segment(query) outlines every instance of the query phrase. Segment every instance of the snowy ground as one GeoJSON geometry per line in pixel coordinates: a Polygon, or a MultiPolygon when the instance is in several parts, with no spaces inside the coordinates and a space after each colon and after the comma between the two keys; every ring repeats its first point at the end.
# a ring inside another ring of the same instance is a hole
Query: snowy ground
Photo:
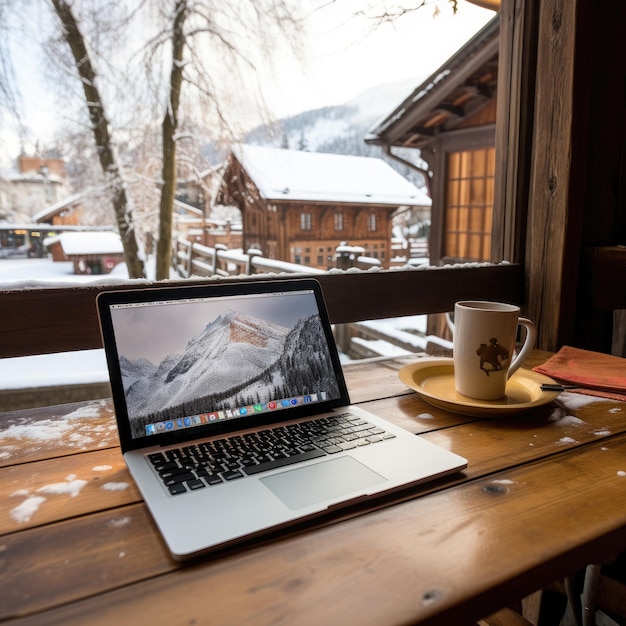
{"type": "Polygon", "coordinates": [[[54,262],[47,258],[41,259],[15,258],[0,259],[0,290],[9,289],[26,288],[42,282],[46,285],[55,285],[85,283],[97,280],[101,282],[112,281],[128,278],[128,274],[125,264],[118,264],[110,274],[96,276],[92,275],[77,275],[73,273],[73,262],[54,262]]]}

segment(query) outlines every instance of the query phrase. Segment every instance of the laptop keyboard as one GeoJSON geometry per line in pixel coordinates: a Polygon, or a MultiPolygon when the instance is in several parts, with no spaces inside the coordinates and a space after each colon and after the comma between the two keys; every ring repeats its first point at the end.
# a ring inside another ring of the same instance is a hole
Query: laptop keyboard
{"type": "Polygon", "coordinates": [[[351,413],[344,413],[295,424],[281,426],[252,433],[231,436],[223,439],[189,445],[147,455],[148,459],[170,493],[175,495],[223,483],[311,459],[381,442],[396,436],[351,413]]]}

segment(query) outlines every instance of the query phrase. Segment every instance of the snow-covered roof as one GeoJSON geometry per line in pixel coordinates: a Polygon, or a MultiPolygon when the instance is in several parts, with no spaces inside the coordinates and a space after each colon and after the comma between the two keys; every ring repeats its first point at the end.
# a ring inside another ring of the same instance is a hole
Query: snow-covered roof
{"type": "Polygon", "coordinates": [[[77,203],[87,193],[83,191],[67,197],[53,204],[38,212],[31,218],[33,222],[39,222],[43,221],[47,218],[53,217],[56,213],[77,203]]]}
{"type": "Polygon", "coordinates": [[[188,203],[175,199],[174,200],[174,204],[178,209],[197,216],[201,217],[205,214],[203,210],[192,205],[188,203]]]}
{"type": "Polygon", "coordinates": [[[264,198],[270,200],[300,200],[338,203],[343,202],[366,204],[384,204],[398,206],[431,206],[431,198],[397,172],[382,159],[271,148],[247,145],[241,145],[233,152],[264,198]]]}
{"type": "Polygon", "coordinates": [[[108,254],[123,253],[123,247],[119,234],[111,232],[67,232],[44,240],[44,244],[48,246],[58,241],[61,245],[66,255],[89,254],[108,254]]]}

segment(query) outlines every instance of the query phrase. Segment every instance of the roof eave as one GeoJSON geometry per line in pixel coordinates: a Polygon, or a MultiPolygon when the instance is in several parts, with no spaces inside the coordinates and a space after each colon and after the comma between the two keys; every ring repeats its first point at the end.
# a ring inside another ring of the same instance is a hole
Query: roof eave
{"type": "Polygon", "coordinates": [[[499,14],[496,14],[480,31],[422,83],[390,114],[371,128],[364,137],[365,142],[372,145],[402,145],[396,141],[413,127],[413,120],[427,112],[451,92],[469,76],[499,51],[499,14]]]}

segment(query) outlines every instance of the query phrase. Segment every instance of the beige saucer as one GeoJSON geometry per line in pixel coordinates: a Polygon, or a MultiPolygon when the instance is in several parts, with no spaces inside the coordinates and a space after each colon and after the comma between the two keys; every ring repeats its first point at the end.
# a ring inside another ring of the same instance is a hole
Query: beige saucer
{"type": "Polygon", "coordinates": [[[399,372],[400,380],[409,387],[413,389],[427,402],[437,407],[459,414],[474,416],[502,417],[525,412],[534,407],[543,405],[553,400],[560,394],[556,391],[541,391],[541,385],[547,383],[554,384],[554,380],[546,376],[530,370],[520,368],[507,382],[505,397],[497,401],[476,400],[460,394],[455,390],[453,359],[437,358],[435,359],[422,359],[404,367],[399,372]]]}

